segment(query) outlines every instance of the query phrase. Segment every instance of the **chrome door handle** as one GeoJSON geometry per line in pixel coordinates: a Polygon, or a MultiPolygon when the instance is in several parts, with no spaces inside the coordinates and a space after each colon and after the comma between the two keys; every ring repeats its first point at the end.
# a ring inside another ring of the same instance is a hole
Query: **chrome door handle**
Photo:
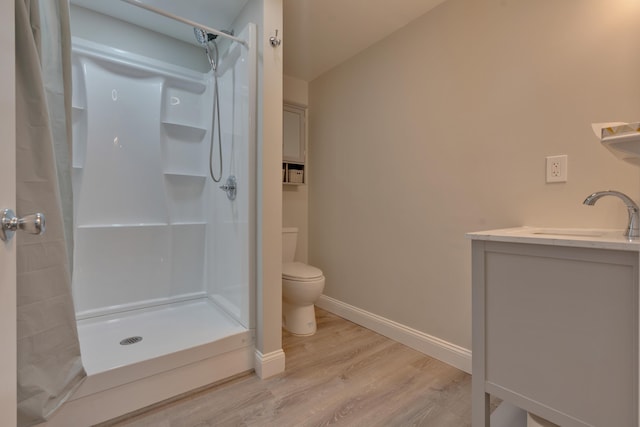
{"type": "Polygon", "coordinates": [[[45,216],[41,213],[34,213],[21,218],[16,217],[15,213],[10,209],[3,209],[0,213],[0,240],[7,241],[11,239],[17,230],[22,230],[30,234],[41,235],[45,230],[45,216]]]}

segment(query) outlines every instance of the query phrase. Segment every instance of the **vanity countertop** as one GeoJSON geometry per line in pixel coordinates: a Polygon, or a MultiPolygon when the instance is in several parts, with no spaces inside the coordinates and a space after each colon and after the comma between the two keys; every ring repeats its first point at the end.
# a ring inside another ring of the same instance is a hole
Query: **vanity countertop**
{"type": "Polygon", "coordinates": [[[565,246],[603,249],[633,251],[640,252],[640,239],[630,240],[623,235],[623,230],[600,229],[590,229],[582,228],[578,229],[537,227],[524,226],[520,227],[492,230],[468,233],[464,236],[472,240],[536,244],[542,245],[565,246]]]}

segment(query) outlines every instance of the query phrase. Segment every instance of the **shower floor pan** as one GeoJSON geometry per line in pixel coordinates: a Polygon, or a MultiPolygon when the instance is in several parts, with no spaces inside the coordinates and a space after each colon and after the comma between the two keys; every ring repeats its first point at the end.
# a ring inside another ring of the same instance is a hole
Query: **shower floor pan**
{"type": "MultiPolygon", "coordinates": [[[[78,331],[83,363],[88,375],[92,375],[166,355],[216,342],[224,339],[247,335],[247,330],[210,301],[204,298],[195,300],[86,319],[78,321],[78,331]],[[121,345],[122,341],[134,337],[143,338],[129,345],[121,345]]],[[[232,340],[242,347],[248,344],[244,339],[232,340]]],[[[223,345],[219,350],[224,350],[229,346],[223,345]]]]}

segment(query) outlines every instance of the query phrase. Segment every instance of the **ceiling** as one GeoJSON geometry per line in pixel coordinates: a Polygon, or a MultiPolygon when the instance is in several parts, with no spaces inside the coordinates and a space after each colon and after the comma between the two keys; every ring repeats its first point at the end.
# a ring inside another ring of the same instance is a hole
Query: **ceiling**
{"type": "Polygon", "coordinates": [[[306,81],[310,81],[337,65],[384,38],[445,1],[444,0],[284,0],[284,28],[283,32],[284,64],[284,74],[306,81]]]}

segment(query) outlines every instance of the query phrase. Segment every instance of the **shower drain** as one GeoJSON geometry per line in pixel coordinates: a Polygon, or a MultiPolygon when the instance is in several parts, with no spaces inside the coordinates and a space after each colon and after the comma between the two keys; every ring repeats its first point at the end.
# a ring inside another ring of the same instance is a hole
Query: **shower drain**
{"type": "Polygon", "coordinates": [[[120,341],[120,345],[129,345],[137,343],[143,340],[144,339],[140,336],[132,336],[134,337],[129,337],[124,339],[120,341]]]}

